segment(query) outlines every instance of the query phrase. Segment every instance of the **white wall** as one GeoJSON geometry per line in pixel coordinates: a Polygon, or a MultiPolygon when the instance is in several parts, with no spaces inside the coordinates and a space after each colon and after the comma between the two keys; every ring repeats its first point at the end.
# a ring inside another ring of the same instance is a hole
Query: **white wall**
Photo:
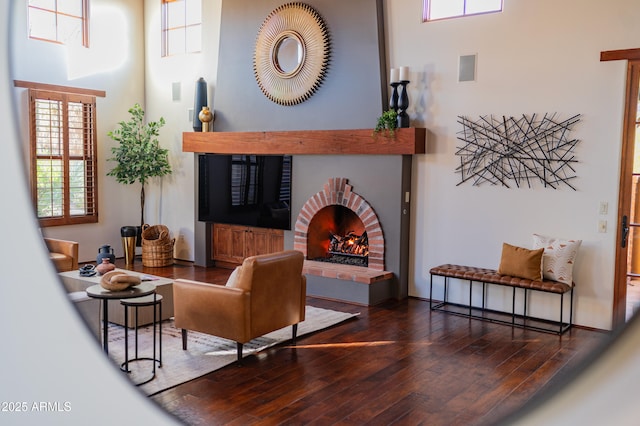
{"type": "MultiPolygon", "coordinates": [[[[638,47],[640,28],[632,17],[639,11],[637,0],[617,0],[609,2],[571,0],[505,1],[503,13],[425,23],[421,22],[421,1],[395,0],[386,2],[389,66],[408,65],[411,70],[410,96],[412,125],[429,128],[428,153],[415,159],[413,187],[418,189],[414,196],[413,284],[410,295],[429,297],[429,268],[444,263],[456,263],[497,269],[503,242],[531,248],[533,233],[583,240],[575,268],[574,279],[577,285],[575,323],[605,329],[611,328],[616,214],[622,117],[626,71],[625,62],[599,62],[600,51],[638,47]],[[459,186],[460,176],[454,172],[460,160],[454,153],[459,145],[456,133],[461,130],[456,116],[544,114],[555,111],[566,119],[577,113],[583,116],[571,136],[582,140],[575,151],[579,161],[575,183],[577,189],[511,188],[484,185],[475,188],[469,183],[459,186]],[[458,56],[477,53],[477,78],[475,82],[457,83],[458,56]],[[608,233],[598,233],[597,226],[600,219],[608,220],[608,233]],[[609,203],[609,215],[599,216],[600,201],[609,203]]],[[[540,316],[557,316],[556,305],[541,307],[537,304],[540,316]]]]}
{"type": "Polygon", "coordinates": [[[162,179],[161,185],[150,186],[147,195],[147,212],[146,219],[150,224],[161,223],[167,226],[176,240],[174,254],[176,258],[189,261],[194,261],[194,219],[195,194],[194,183],[194,153],[182,153],[182,132],[193,131],[192,122],[189,118],[189,110],[194,108],[194,94],[196,81],[202,76],[207,83],[209,103],[215,108],[214,102],[215,86],[217,75],[221,0],[203,1],[203,33],[202,52],[197,54],[184,54],[164,58],[160,57],[161,47],[160,31],[161,1],[148,0],[144,2],[145,14],[145,35],[147,42],[145,58],[146,68],[145,79],[146,95],[145,100],[147,117],[156,119],[162,115],[168,123],[161,130],[160,144],[169,150],[169,159],[173,169],[172,175],[162,179]],[[180,99],[173,102],[172,93],[173,83],[180,83],[180,99]]]}
{"type": "MultiPolygon", "coordinates": [[[[124,185],[117,183],[113,177],[107,177],[106,173],[113,168],[113,163],[105,160],[111,156],[111,147],[116,144],[106,133],[116,128],[118,122],[129,119],[128,109],[136,103],[144,104],[144,44],[142,28],[143,10],[141,2],[134,0],[92,0],[91,5],[90,38],[92,47],[74,49],[48,42],[28,39],[27,30],[27,8],[25,0],[15,0],[13,10],[11,36],[11,69],[12,79],[106,91],[106,97],[97,99],[97,134],[99,223],[45,228],[42,232],[49,236],[80,241],[80,261],[95,261],[98,247],[108,243],[115,249],[117,257],[123,255],[119,228],[124,225],[138,225],[140,216],[140,185],[124,185]]],[[[25,164],[28,164],[29,135],[27,89],[15,88],[18,101],[19,135],[25,154],[25,164]]]]}

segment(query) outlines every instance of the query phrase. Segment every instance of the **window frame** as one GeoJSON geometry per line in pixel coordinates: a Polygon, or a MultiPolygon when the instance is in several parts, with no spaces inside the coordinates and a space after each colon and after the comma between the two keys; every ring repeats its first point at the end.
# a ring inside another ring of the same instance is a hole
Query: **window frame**
{"type": "Polygon", "coordinates": [[[202,0],[161,0],[161,57],[168,57],[182,54],[193,53],[200,53],[202,49],[202,0]],[[181,24],[169,28],[169,3],[184,3],[184,22],[179,23],[181,24]],[[169,35],[171,31],[183,30],[184,39],[184,43],[180,50],[172,53],[170,51],[170,44],[169,35]],[[199,18],[198,23],[193,23],[187,24],[187,9],[190,2],[194,2],[197,1],[200,3],[199,18]],[[198,50],[189,50],[187,47],[189,44],[188,30],[196,27],[200,27],[200,37],[198,50]]]}
{"type": "Polygon", "coordinates": [[[55,9],[47,9],[40,6],[31,5],[31,1],[27,1],[27,18],[28,22],[27,26],[28,36],[31,39],[54,43],[64,45],[69,45],[65,41],[60,39],[60,30],[58,22],[60,16],[70,17],[76,19],[80,19],[82,28],[81,32],[82,40],[80,45],[86,48],[90,47],[89,38],[89,0],[81,0],[81,16],[74,15],[62,12],[59,12],[58,5],[59,0],[55,0],[55,9]],[[55,27],[56,39],[32,36],[30,31],[31,25],[31,10],[37,10],[55,14],[55,27]]]}
{"type": "MultiPolygon", "coordinates": [[[[466,13],[467,0],[463,0],[463,13],[459,15],[454,15],[431,19],[430,14],[430,9],[431,3],[435,0],[423,0],[423,22],[432,22],[465,17],[482,15],[501,12],[504,10],[504,0],[500,0],[500,9],[496,10],[492,10],[480,12],[470,13],[466,13]]],[[[437,0],[440,1],[448,1],[446,0],[437,0]]]]}
{"type": "Polygon", "coordinates": [[[98,190],[96,96],[84,93],[55,91],[30,87],[28,91],[29,103],[30,149],[30,185],[34,211],[41,227],[58,226],[98,222],[98,190]],[[63,176],[63,192],[62,215],[53,217],[39,217],[38,212],[38,174],[37,163],[39,159],[49,159],[58,158],[62,160],[63,176]],[[61,135],[62,154],[52,155],[38,155],[37,150],[38,137],[36,130],[37,121],[35,110],[36,104],[39,100],[60,102],[62,106],[62,120],[58,128],[61,135]],[[84,174],[84,200],[85,212],[81,214],[71,214],[70,163],[73,159],[85,161],[84,174]],[[69,103],[81,103],[83,110],[82,116],[83,152],[79,157],[70,155],[69,120],[69,103]]]}

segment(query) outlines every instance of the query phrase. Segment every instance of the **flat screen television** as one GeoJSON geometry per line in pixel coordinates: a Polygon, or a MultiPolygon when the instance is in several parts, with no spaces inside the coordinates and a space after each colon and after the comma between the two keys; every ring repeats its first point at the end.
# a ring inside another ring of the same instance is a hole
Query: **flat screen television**
{"type": "Polygon", "coordinates": [[[290,230],[291,226],[291,191],[292,157],[288,155],[252,155],[236,154],[232,155],[202,154],[199,158],[199,198],[198,221],[211,222],[290,230]]]}

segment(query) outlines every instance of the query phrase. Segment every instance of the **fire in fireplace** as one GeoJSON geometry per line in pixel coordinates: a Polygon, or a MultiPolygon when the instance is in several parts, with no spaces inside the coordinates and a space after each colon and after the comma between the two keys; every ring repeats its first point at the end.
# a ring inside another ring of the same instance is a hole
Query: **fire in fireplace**
{"type": "Polygon", "coordinates": [[[364,225],[360,219],[352,210],[340,205],[331,205],[323,208],[313,217],[309,225],[308,242],[308,252],[307,259],[312,260],[361,266],[368,266],[368,238],[364,225]]]}
{"type": "Polygon", "coordinates": [[[354,264],[360,266],[368,266],[368,239],[366,231],[363,234],[359,235],[352,231],[351,231],[344,235],[331,234],[328,253],[330,258],[337,263],[354,264]]]}
{"type": "Polygon", "coordinates": [[[377,270],[383,270],[384,260],[384,240],[378,219],[373,210],[365,200],[353,191],[346,178],[333,178],[324,186],[324,190],[315,195],[304,205],[296,223],[296,239],[294,244],[295,248],[304,252],[308,260],[335,263],[373,268],[377,270]]]}

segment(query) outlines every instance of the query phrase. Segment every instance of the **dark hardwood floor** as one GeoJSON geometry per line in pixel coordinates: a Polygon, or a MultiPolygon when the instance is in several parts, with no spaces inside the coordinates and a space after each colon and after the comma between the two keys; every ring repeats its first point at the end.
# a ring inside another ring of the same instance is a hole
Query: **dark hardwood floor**
{"type": "MultiPolygon", "coordinates": [[[[156,403],[188,425],[337,424],[345,425],[376,424],[479,425],[495,424],[548,387],[563,381],[582,360],[608,340],[608,333],[574,328],[561,336],[519,329],[430,311],[428,302],[412,298],[401,301],[390,301],[374,308],[309,297],[308,304],[315,306],[360,314],[357,318],[328,329],[298,339],[297,346],[280,345],[245,359],[242,366],[232,365],[151,397],[156,403]]],[[[177,265],[163,268],[144,268],[137,258],[133,269],[156,275],[223,283],[231,270],[177,265]]]]}

